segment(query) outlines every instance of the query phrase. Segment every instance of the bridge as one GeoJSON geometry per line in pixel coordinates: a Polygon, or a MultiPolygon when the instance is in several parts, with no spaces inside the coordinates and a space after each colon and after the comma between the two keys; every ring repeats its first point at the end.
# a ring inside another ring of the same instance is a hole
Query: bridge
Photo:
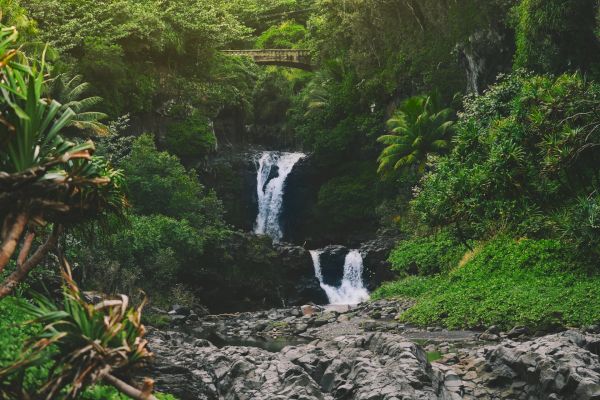
{"type": "Polygon", "coordinates": [[[223,50],[222,52],[229,55],[251,57],[257,65],[271,65],[289,67],[310,71],[314,68],[311,63],[311,56],[309,50],[268,49],[263,50],[223,50]]]}

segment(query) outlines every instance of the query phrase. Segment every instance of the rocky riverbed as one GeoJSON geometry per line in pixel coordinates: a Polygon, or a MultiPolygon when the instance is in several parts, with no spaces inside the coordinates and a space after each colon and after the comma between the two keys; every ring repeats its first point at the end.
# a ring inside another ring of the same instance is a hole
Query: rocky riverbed
{"type": "Polygon", "coordinates": [[[600,399],[600,330],[593,328],[586,330],[568,330],[552,334],[532,333],[521,326],[504,333],[492,326],[487,332],[449,331],[436,327],[420,329],[396,322],[395,317],[412,305],[408,301],[380,301],[365,303],[355,308],[341,307],[301,307],[240,314],[197,316],[184,309],[172,314],[173,328],[167,331],[150,330],[150,349],[157,355],[151,370],[159,389],[172,393],[182,399],[262,399],[266,400],[289,399],[307,400],[318,399],[388,400],[415,399],[600,399]]]}

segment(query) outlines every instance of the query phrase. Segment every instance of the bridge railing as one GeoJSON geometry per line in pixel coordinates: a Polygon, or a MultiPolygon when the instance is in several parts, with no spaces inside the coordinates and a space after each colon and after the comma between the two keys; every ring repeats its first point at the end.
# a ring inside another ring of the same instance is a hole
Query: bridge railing
{"type": "Polygon", "coordinates": [[[260,56],[271,55],[274,57],[284,57],[290,55],[301,57],[310,57],[310,50],[297,49],[299,50],[291,49],[253,49],[251,50],[222,50],[223,53],[234,55],[247,56],[260,56]]]}

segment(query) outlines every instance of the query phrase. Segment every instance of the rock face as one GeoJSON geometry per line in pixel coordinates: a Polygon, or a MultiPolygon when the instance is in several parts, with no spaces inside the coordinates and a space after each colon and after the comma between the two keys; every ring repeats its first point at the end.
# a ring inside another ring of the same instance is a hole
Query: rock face
{"type": "Polygon", "coordinates": [[[466,357],[468,371],[463,376],[461,384],[456,379],[449,388],[462,388],[463,395],[472,395],[464,398],[477,398],[478,393],[501,399],[545,399],[588,400],[600,398],[600,335],[586,335],[576,331],[568,331],[551,335],[520,343],[508,341],[495,346],[481,348],[472,358],[466,357]]]}
{"type": "Polygon", "coordinates": [[[512,63],[512,56],[514,52],[514,38],[512,38],[510,33],[499,27],[480,31],[475,33],[469,37],[467,41],[456,46],[455,50],[460,62],[465,70],[467,79],[467,92],[472,93],[479,93],[490,84],[494,83],[499,73],[510,71],[512,63]]]}
{"type": "Polygon", "coordinates": [[[193,340],[180,334],[155,332],[150,336],[151,348],[157,355],[157,366],[154,370],[157,387],[166,390],[182,399],[245,399],[284,400],[288,399],[317,400],[325,399],[386,400],[407,398],[412,399],[437,399],[432,384],[433,370],[427,362],[425,352],[413,343],[397,341],[395,337],[380,333],[361,336],[345,336],[332,341],[316,341],[308,345],[299,347],[286,347],[281,353],[270,353],[262,349],[243,347],[226,347],[219,349],[204,340],[198,339],[193,340]]]}
{"type": "Polygon", "coordinates": [[[379,301],[361,305],[351,310],[316,309],[312,315],[303,315],[300,307],[224,316],[205,316],[188,328],[189,333],[150,331],[148,345],[157,357],[148,372],[156,379],[158,389],[175,395],[181,399],[212,399],[395,400],[405,399],[566,400],[600,400],[600,334],[573,330],[531,339],[521,334],[515,341],[497,329],[490,328],[487,333],[497,337],[492,341],[480,341],[476,332],[449,332],[435,326],[422,331],[393,321],[393,316],[411,306],[407,302],[379,301]],[[288,341],[286,346],[264,346],[269,342],[249,342],[251,335],[271,339],[304,337],[304,341],[288,341]],[[439,351],[443,353],[438,361],[429,363],[425,349],[413,342],[418,339],[428,342],[427,351],[439,351]],[[247,339],[234,343],[216,340],[228,335],[247,339]],[[217,347],[200,336],[213,337],[217,347]]]}
{"type": "Polygon", "coordinates": [[[219,198],[223,203],[226,210],[225,217],[228,223],[245,231],[252,231],[256,219],[258,207],[258,201],[256,189],[257,181],[257,159],[259,152],[252,150],[243,152],[229,151],[221,151],[211,157],[206,164],[198,168],[201,182],[208,187],[215,190],[219,198]]]}
{"type": "Polygon", "coordinates": [[[363,263],[364,267],[363,274],[363,280],[368,290],[373,291],[384,282],[396,279],[396,275],[391,269],[391,265],[388,260],[390,253],[398,241],[398,237],[380,237],[373,240],[361,244],[359,250],[363,258],[363,263]]]}
{"type": "Polygon", "coordinates": [[[349,251],[346,247],[337,245],[333,245],[323,248],[320,257],[320,264],[324,282],[329,285],[336,287],[340,286],[343,278],[345,258],[349,251]]]}
{"type": "Polygon", "coordinates": [[[276,307],[298,306],[311,302],[322,304],[326,303],[327,299],[315,275],[310,253],[301,247],[281,243],[274,245],[269,237],[240,232],[235,232],[222,242],[222,246],[216,249],[214,254],[206,254],[212,260],[228,260],[220,269],[213,268],[198,280],[195,287],[200,295],[201,302],[214,312],[225,312],[255,310],[276,307]]]}
{"type": "MultiPolygon", "coordinates": [[[[313,219],[310,212],[317,202],[319,187],[319,171],[313,165],[311,157],[309,156],[298,161],[288,176],[286,182],[285,192],[283,198],[283,205],[281,217],[281,223],[284,234],[284,240],[298,244],[302,244],[306,242],[312,242],[310,239],[313,229],[311,229],[313,219]]],[[[312,243],[307,244],[312,248],[317,247],[312,243]]]]}
{"type": "Polygon", "coordinates": [[[301,247],[283,243],[275,246],[278,255],[277,262],[280,263],[286,284],[283,288],[282,296],[287,304],[292,305],[301,305],[309,302],[313,302],[317,304],[327,304],[328,300],[327,297],[314,273],[314,269],[310,253],[305,249],[301,247]]]}

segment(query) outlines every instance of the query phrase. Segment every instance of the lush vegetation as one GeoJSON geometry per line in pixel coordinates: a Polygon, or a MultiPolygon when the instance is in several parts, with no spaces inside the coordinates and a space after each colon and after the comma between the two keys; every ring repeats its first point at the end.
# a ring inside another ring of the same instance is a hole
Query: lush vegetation
{"type": "MultiPolygon", "coordinates": [[[[600,319],[598,284],[600,277],[600,174],[600,9],[596,0],[387,1],[337,0],[211,0],[201,1],[141,0],[0,0],[0,21],[6,26],[0,34],[0,211],[2,222],[0,264],[0,325],[0,371],[13,377],[22,371],[11,370],[25,339],[52,335],[40,325],[14,326],[37,312],[42,323],[50,313],[87,309],[74,292],[67,293],[67,306],[36,311],[25,287],[57,289],[66,282],[55,272],[67,258],[73,266],[73,277],[87,290],[125,294],[139,305],[143,288],[153,306],[168,308],[174,304],[226,311],[280,305],[279,291],[288,284],[270,239],[240,232],[250,228],[255,212],[246,206],[244,167],[236,163],[240,154],[255,146],[302,150],[311,154],[306,186],[299,193],[292,239],[311,248],[329,243],[357,244],[378,234],[401,237],[389,260],[400,278],[378,289],[374,297],[403,296],[413,298],[417,304],[400,318],[409,322],[464,327],[531,325],[541,328],[597,323],[600,319]],[[279,67],[259,67],[248,58],[225,55],[220,49],[309,49],[315,69],[311,72],[279,67]]],[[[34,366],[28,364],[21,390],[39,391],[41,380],[76,379],[68,368],[51,371],[46,364],[60,361],[80,333],[71,330],[34,366]]],[[[78,387],[57,385],[57,392],[88,399],[120,397],[113,387],[94,386],[78,394],[78,387]]],[[[129,328],[142,335],[137,313],[129,328]]],[[[82,378],[87,386],[100,380],[94,374],[82,378]]],[[[146,315],[145,319],[162,325],[161,315],[146,315]]],[[[110,368],[125,365],[116,357],[110,368]]]]}
{"type": "Polygon", "coordinates": [[[489,242],[479,245],[462,265],[457,264],[451,271],[441,276],[411,277],[401,281],[386,284],[375,293],[374,297],[402,296],[417,299],[416,305],[400,317],[404,320],[424,325],[443,324],[452,328],[480,328],[495,325],[508,329],[521,325],[542,329],[551,329],[560,326],[583,326],[596,323],[600,312],[600,276],[586,271],[578,265],[577,256],[569,245],[553,239],[517,239],[501,236],[489,242]]]}

